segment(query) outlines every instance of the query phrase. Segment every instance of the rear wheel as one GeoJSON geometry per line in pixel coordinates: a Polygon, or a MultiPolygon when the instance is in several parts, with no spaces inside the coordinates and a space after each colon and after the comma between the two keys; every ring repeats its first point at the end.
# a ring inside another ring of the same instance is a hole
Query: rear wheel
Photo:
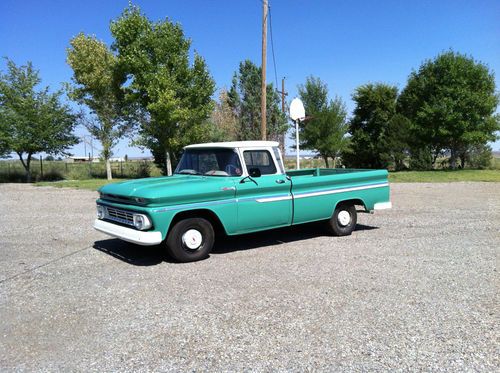
{"type": "Polygon", "coordinates": [[[330,233],[337,236],[343,236],[350,235],[354,229],[356,225],[357,221],[357,214],[355,206],[352,204],[346,203],[342,203],[336,206],[334,213],[331,218],[327,222],[327,227],[330,233]]]}
{"type": "Polygon", "coordinates": [[[166,242],[167,246],[167,250],[171,257],[180,262],[189,262],[203,259],[207,257],[211,251],[214,243],[214,231],[210,222],[202,218],[190,218],[179,221],[175,224],[169,233],[166,242]]]}

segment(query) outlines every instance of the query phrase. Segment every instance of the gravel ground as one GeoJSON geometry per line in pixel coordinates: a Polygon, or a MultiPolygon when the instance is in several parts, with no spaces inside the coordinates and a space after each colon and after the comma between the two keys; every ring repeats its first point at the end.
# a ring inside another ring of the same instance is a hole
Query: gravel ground
{"type": "Polygon", "coordinates": [[[216,250],[208,260],[187,264],[165,262],[159,248],[139,247],[109,238],[93,230],[95,192],[8,184],[0,185],[0,370],[73,371],[277,371],[388,371],[500,371],[499,296],[498,260],[500,251],[500,183],[453,183],[449,184],[392,184],[393,209],[372,215],[360,213],[357,230],[350,237],[338,238],[323,235],[316,224],[232,238],[217,243],[216,250]]]}

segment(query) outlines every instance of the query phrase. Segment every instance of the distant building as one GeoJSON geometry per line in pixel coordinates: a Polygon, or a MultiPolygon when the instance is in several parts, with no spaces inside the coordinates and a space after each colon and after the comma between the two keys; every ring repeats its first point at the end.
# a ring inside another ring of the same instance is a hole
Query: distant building
{"type": "Polygon", "coordinates": [[[69,163],[90,163],[88,162],[96,163],[100,162],[100,158],[96,157],[89,157],[75,156],[71,156],[64,159],[64,162],[69,163]]]}

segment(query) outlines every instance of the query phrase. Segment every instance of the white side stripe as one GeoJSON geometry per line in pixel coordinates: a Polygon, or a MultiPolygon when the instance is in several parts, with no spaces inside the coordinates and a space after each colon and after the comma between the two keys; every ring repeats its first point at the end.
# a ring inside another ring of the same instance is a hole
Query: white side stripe
{"type": "Polygon", "coordinates": [[[256,202],[263,203],[267,202],[271,202],[280,201],[293,199],[291,195],[286,195],[284,196],[270,197],[260,198],[256,199],[256,202]]]}
{"type": "Polygon", "coordinates": [[[327,190],[317,192],[303,193],[295,195],[294,196],[295,199],[310,197],[319,196],[323,195],[334,194],[353,191],[369,189],[384,187],[388,186],[390,184],[386,183],[382,183],[380,184],[376,184],[364,186],[346,188],[327,190]]]}

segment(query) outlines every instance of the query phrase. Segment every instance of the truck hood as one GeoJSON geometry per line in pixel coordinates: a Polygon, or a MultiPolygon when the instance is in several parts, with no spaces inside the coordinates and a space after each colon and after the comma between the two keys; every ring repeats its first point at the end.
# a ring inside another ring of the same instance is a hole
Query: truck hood
{"type": "Polygon", "coordinates": [[[110,184],[106,185],[99,189],[103,199],[118,200],[124,201],[128,200],[132,203],[138,198],[145,199],[147,204],[152,206],[182,204],[216,200],[228,198],[232,198],[235,193],[235,178],[227,177],[204,176],[198,175],[173,175],[173,176],[139,179],[110,184]]]}

